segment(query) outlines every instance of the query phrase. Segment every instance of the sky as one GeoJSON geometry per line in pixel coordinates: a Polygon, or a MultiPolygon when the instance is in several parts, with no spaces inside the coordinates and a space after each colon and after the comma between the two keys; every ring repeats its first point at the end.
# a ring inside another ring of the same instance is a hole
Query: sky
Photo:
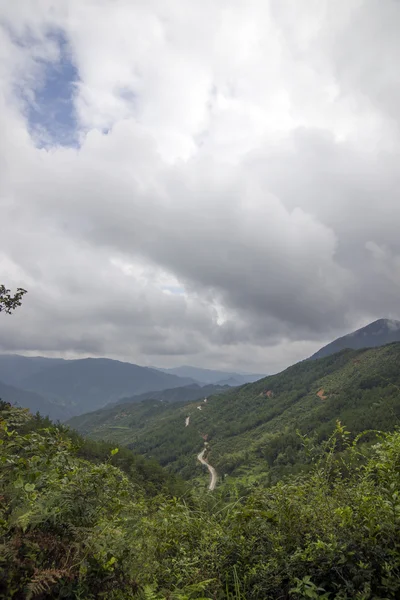
{"type": "Polygon", "coordinates": [[[0,5],[0,283],[29,290],[20,309],[0,321],[0,351],[63,357],[106,356],[143,364],[170,367],[181,365],[272,373],[309,356],[328,341],[379,318],[400,319],[400,129],[400,37],[400,1],[394,0],[122,0],[15,0],[0,5]]]}

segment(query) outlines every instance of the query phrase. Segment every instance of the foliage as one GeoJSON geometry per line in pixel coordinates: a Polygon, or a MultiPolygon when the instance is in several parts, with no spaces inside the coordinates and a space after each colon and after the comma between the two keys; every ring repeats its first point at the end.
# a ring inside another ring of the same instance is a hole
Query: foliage
{"type": "Polygon", "coordinates": [[[18,288],[14,295],[11,294],[11,290],[6,288],[3,284],[0,284],[0,312],[3,312],[7,314],[12,314],[13,311],[22,304],[22,297],[28,292],[22,288],[18,288]]]}
{"type": "Polygon", "coordinates": [[[65,428],[2,402],[0,406],[0,598],[43,600],[49,598],[187,600],[197,598],[227,600],[324,598],[331,600],[381,600],[398,598],[400,594],[400,433],[366,432],[353,440],[346,428],[337,422],[334,434],[320,444],[304,434],[299,440],[305,454],[313,458],[309,473],[288,478],[268,487],[255,485],[242,496],[225,498],[223,489],[215,494],[175,497],[162,493],[155,495],[146,491],[146,477],[139,483],[124,462],[118,467],[113,464],[126,450],[109,446],[106,456],[103,447],[88,446],[65,428]],[[360,445],[367,438],[369,445],[360,445]]]}

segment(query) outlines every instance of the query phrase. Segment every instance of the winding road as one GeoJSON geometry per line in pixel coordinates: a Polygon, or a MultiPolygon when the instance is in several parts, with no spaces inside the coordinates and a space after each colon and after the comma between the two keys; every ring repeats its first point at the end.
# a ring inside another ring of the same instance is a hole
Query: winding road
{"type": "Polygon", "coordinates": [[[207,448],[206,447],[198,454],[197,458],[201,464],[206,465],[210,473],[211,478],[209,487],[208,489],[212,492],[215,488],[217,480],[217,473],[214,467],[211,466],[204,457],[207,448]]]}

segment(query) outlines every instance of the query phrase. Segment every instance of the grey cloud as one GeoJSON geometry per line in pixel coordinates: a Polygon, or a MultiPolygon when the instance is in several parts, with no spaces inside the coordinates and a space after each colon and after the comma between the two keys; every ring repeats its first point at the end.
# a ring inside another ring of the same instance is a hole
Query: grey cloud
{"type": "Polygon", "coordinates": [[[400,49],[398,41],[398,25],[400,17],[400,3],[396,0],[390,0],[384,5],[378,0],[366,0],[359,4],[352,14],[347,25],[335,41],[334,46],[331,50],[333,56],[336,76],[340,82],[344,93],[354,94],[367,100],[377,106],[397,122],[399,119],[400,87],[400,76],[397,69],[393,68],[400,58],[400,49]]]}
{"type": "MultiPolygon", "coordinates": [[[[118,356],[149,364],[161,358],[168,367],[192,357],[198,365],[270,371],[310,354],[329,339],[380,316],[397,318],[400,281],[398,133],[389,127],[400,111],[391,96],[397,84],[397,73],[388,55],[397,56],[400,46],[391,25],[382,46],[378,28],[394,20],[399,6],[371,1],[341,5],[331,22],[330,2],[322,2],[315,16],[308,7],[289,2],[236,4],[231,17],[237,25],[241,13],[265,51],[269,42],[257,20],[271,28],[272,46],[282,51],[268,66],[270,80],[266,81],[250,35],[243,30],[243,56],[204,45],[199,36],[193,51],[182,52],[187,40],[175,15],[159,20],[158,5],[151,5],[143,26],[150,27],[156,55],[149,57],[146,44],[139,43],[143,80],[123,81],[129,71],[122,55],[119,65],[123,89],[141,91],[133,115],[125,97],[121,118],[113,121],[120,105],[113,105],[112,71],[107,81],[93,63],[93,48],[86,48],[84,32],[92,32],[94,48],[99,41],[88,23],[74,31],[64,22],[83,80],[79,98],[81,114],[95,105],[95,92],[104,93],[92,121],[111,121],[107,136],[90,128],[88,115],[80,149],[36,150],[27,133],[23,115],[7,97],[0,114],[3,135],[0,144],[1,253],[0,265],[9,285],[21,283],[30,290],[23,307],[11,320],[2,321],[1,349],[118,356]],[[174,65],[173,82],[183,74],[181,97],[163,96],[165,73],[158,73],[157,55],[165,54],[159,68],[174,65]],[[273,94],[284,87],[292,123],[275,127],[272,116],[265,126],[268,109],[283,118],[273,94]],[[323,90],[337,87],[337,98],[329,102],[323,90]],[[183,293],[167,294],[169,277],[183,293]],[[160,133],[148,122],[158,111],[160,133]],[[182,147],[182,160],[176,159],[176,147],[182,147]],[[375,76],[379,63],[385,67],[375,76]],[[195,146],[201,132],[202,145],[195,146]]],[[[118,58],[121,44],[129,42],[123,25],[120,39],[105,37],[105,48],[118,58]]],[[[34,67],[20,56],[20,71],[31,73],[34,67]]],[[[229,37],[226,26],[220,32],[215,19],[211,32],[229,37]]],[[[217,15],[222,5],[206,5],[210,15],[217,15]]],[[[194,18],[189,7],[182,20],[194,18]]],[[[206,18],[198,27],[207,32],[206,18]]],[[[64,23],[61,10],[56,23],[64,23]]]]}
{"type": "MultiPolygon", "coordinates": [[[[234,309],[243,308],[260,313],[268,311],[276,318],[295,316],[296,310],[290,311],[292,301],[297,303],[300,319],[312,328],[318,314],[312,306],[316,303],[325,307],[322,319],[338,310],[336,281],[342,289],[349,278],[345,270],[335,263],[334,256],[336,241],[334,232],[301,209],[288,211],[279,199],[251,183],[243,170],[239,176],[223,165],[210,165],[214,172],[210,174],[209,165],[187,164],[172,179],[161,176],[159,180],[141,191],[137,186],[124,187],[111,197],[111,184],[107,175],[89,181],[89,189],[93,187],[93,193],[83,200],[78,188],[68,186],[66,174],[61,175],[65,185],[57,206],[63,220],[75,220],[77,210],[91,223],[91,228],[83,234],[101,247],[108,246],[132,256],[144,256],[172,271],[180,277],[203,290],[211,289],[234,309]]],[[[39,193],[34,208],[41,207],[46,213],[54,207],[51,194],[39,193]]],[[[157,161],[154,162],[154,179],[157,175],[157,161]]]]}

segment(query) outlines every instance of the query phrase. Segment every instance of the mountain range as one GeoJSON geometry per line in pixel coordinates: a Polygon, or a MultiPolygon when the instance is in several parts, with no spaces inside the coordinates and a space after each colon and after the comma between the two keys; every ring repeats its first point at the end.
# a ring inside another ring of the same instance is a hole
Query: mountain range
{"type": "Polygon", "coordinates": [[[211,371],[189,367],[162,370],[104,358],[93,358],[70,360],[14,355],[0,355],[0,395],[3,399],[49,416],[52,420],[65,420],[75,415],[79,415],[117,401],[139,402],[147,398],[155,398],[165,401],[189,401],[201,396],[217,393],[226,386],[239,385],[248,379],[258,378],[258,375],[246,375],[221,371],[211,371]],[[208,383],[224,377],[226,381],[220,384],[208,383]],[[197,381],[185,373],[197,374],[197,381]],[[181,393],[180,388],[185,388],[181,393]]]}
{"type": "Polygon", "coordinates": [[[62,406],[56,405],[42,396],[34,392],[10,386],[0,381],[0,398],[12,404],[20,407],[27,408],[33,413],[40,412],[41,415],[48,416],[54,421],[64,421],[73,416],[73,412],[62,406]]]}
{"type": "MultiPolygon", "coordinates": [[[[66,360],[58,358],[30,357],[15,355],[0,355],[0,394],[2,398],[29,408],[34,412],[39,411],[55,420],[65,420],[73,416],[100,409],[111,403],[139,403],[146,400],[157,400],[163,402],[188,402],[223,391],[226,386],[237,387],[262,379],[265,375],[240,372],[230,372],[186,366],[167,369],[144,367],[129,363],[103,358],[92,358],[73,360],[66,360]],[[213,388],[200,390],[205,386],[217,386],[213,388]]],[[[359,330],[337,339],[321,349],[312,356],[312,360],[331,355],[346,348],[357,349],[368,347],[378,347],[391,342],[400,341],[400,321],[380,319],[359,330]]]]}
{"type": "Polygon", "coordinates": [[[259,478],[282,476],[308,461],[300,434],[311,436],[312,445],[319,444],[333,432],[337,420],[342,421],[353,435],[368,429],[390,430],[400,422],[400,343],[393,343],[381,347],[358,350],[347,350],[313,361],[302,361],[280,373],[208,398],[207,403],[167,403],[154,400],[137,403],[127,403],[73,418],[67,423],[79,432],[93,438],[127,446],[148,457],[155,458],[163,465],[187,478],[197,477],[199,473],[194,466],[196,457],[206,440],[208,444],[208,459],[221,476],[232,475],[242,478],[259,478]]]}
{"type": "Polygon", "coordinates": [[[233,387],[247,383],[253,382],[264,377],[267,374],[258,374],[239,372],[228,372],[216,370],[199,368],[190,366],[180,366],[180,367],[165,369],[161,369],[163,372],[176,375],[180,377],[187,377],[192,379],[199,383],[206,384],[228,385],[233,387]]]}
{"type": "Polygon", "coordinates": [[[29,378],[37,373],[53,366],[60,365],[66,362],[65,360],[58,358],[49,358],[37,356],[33,357],[29,357],[18,355],[12,355],[2,354],[0,357],[0,380],[9,385],[25,388],[24,387],[29,378]]]}
{"type": "Polygon", "coordinates": [[[192,379],[164,373],[158,370],[109,359],[83,359],[73,360],[51,359],[40,357],[27,357],[15,355],[0,355],[0,381],[7,386],[12,386],[12,391],[3,388],[2,399],[28,407],[33,411],[44,412],[53,419],[63,419],[90,411],[126,396],[188,385],[193,383],[192,379]],[[28,403],[26,392],[33,392],[35,396],[30,395],[28,403]]]}

